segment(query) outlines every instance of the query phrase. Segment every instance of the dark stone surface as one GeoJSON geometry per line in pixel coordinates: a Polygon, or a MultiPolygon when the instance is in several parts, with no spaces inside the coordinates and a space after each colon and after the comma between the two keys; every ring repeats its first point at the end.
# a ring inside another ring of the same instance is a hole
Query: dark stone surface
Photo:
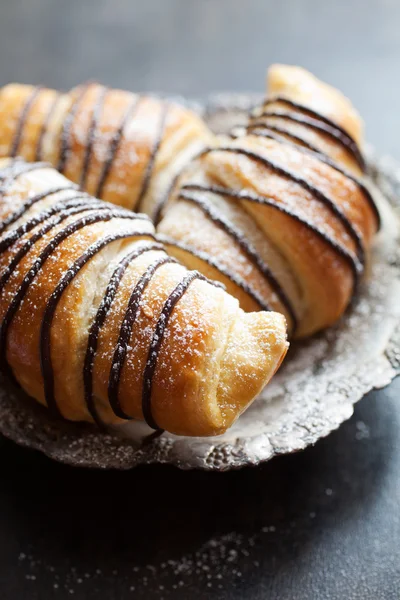
{"type": "MultiPolygon", "coordinates": [[[[355,416],[327,439],[299,454],[278,459],[264,466],[226,474],[208,474],[156,467],[121,473],[91,472],[64,467],[5,441],[0,445],[0,597],[10,600],[66,598],[119,600],[137,599],[288,600],[397,600],[400,595],[400,560],[398,542],[400,534],[400,410],[398,400],[400,385],[399,379],[384,391],[372,393],[357,406],[355,416]],[[215,559],[225,549],[229,560],[215,559]]],[[[368,137],[381,151],[400,157],[400,144],[396,130],[400,124],[398,63],[400,56],[399,18],[400,6],[395,0],[361,0],[326,2],[315,0],[287,0],[280,2],[249,0],[107,0],[11,0],[0,5],[0,84],[13,80],[67,87],[88,78],[97,78],[111,85],[200,96],[216,90],[262,90],[266,64],[275,61],[300,63],[341,88],[355,101],[367,123],[368,137]]]]}

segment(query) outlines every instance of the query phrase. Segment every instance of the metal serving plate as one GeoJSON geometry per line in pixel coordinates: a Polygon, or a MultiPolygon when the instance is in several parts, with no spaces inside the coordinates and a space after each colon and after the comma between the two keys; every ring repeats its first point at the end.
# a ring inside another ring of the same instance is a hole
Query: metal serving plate
{"type": "MultiPolygon", "coordinates": [[[[383,227],[375,243],[370,271],[351,307],[337,325],[306,341],[293,343],[286,361],[273,381],[227,433],[214,438],[188,438],[165,434],[143,444],[150,431],[145,424],[135,422],[103,434],[90,425],[69,423],[54,419],[44,409],[6,381],[0,383],[0,433],[22,445],[36,449],[59,461],[77,466],[122,469],[128,469],[138,464],[167,463],[186,469],[226,470],[260,463],[278,455],[300,450],[327,435],[353,414],[353,405],[372,389],[386,386],[400,371],[400,245],[399,232],[400,196],[400,166],[389,158],[377,159],[370,156],[370,171],[383,219],[383,227]]],[[[225,132],[233,125],[243,123],[247,110],[256,101],[255,97],[227,94],[214,97],[201,110],[214,131],[225,132]]]]}

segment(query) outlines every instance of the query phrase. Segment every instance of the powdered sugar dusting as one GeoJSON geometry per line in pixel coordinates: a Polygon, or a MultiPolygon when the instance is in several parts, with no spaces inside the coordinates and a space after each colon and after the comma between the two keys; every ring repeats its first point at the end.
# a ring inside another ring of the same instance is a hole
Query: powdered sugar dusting
{"type": "MultiPolygon", "coordinates": [[[[41,449],[54,458],[76,465],[97,466],[103,468],[129,468],[139,463],[168,462],[184,468],[198,468],[222,470],[260,462],[275,455],[300,449],[329,433],[352,414],[353,404],[372,388],[385,385],[400,371],[400,318],[398,305],[400,257],[397,235],[397,222],[391,209],[383,201],[384,225],[374,250],[369,281],[363,285],[352,307],[338,325],[307,341],[295,344],[283,369],[268,388],[226,435],[211,439],[185,438],[165,434],[142,448],[139,443],[149,431],[144,424],[136,423],[126,430],[120,428],[112,434],[101,434],[86,425],[75,425],[52,420],[46,411],[28,401],[9,388],[4,388],[0,396],[0,427],[2,432],[22,444],[41,449]],[[131,436],[127,440],[122,434],[131,436]]],[[[395,208],[399,206],[400,168],[386,159],[371,167],[374,181],[395,208]]],[[[356,433],[359,437],[368,435],[360,424],[356,433]]]]}

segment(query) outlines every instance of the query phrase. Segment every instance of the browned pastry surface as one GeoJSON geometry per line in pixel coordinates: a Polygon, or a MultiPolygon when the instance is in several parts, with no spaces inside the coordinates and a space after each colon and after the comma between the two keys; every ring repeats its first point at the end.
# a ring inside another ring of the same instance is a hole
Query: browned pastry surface
{"type": "Polygon", "coordinates": [[[145,212],[156,219],[157,228],[170,252],[186,265],[222,282],[246,311],[273,309],[285,314],[291,335],[304,337],[334,323],[347,307],[365,267],[371,242],[379,224],[379,216],[364,180],[365,165],[361,149],[363,138],[361,120],[350,103],[342,94],[299,67],[275,65],[269,69],[267,98],[250,114],[247,129],[233,132],[231,137],[214,137],[198,116],[183,107],[94,84],[80,86],[67,94],[13,83],[0,91],[0,154],[22,154],[27,160],[46,159],[67,176],[90,192],[115,204],[145,212]]]}
{"type": "Polygon", "coordinates": [[[158,227],[158,231],[176,244],[169,249],[188,265],[195,264],[201,271],[210,272],[210,262],[220,269],[220,275],[212,275],[225,282],[230,277],[230,291],[238,297],[246,310],[269,307],[286,315],[291,333],[298,337],[307,336],[333,323],[343,314],[363,273],[373,237],[379,225],[379,215],[362,176],[365,165],[359,146],[362,139],[362,126],[359,118],[346,98],[299,67],[277,66],[270,68],[268,96],[262,106],[253,110],[246,131],[235,131],[231,138],[220,139],[219,145],[207,149],[187,167],[177,183],[171,200],[158,227]],[[181,248],[192,248],[192,255],[181,248]]]}
{"type": "Polygon", "coordinates": [[[268,312],[244,313],[236,299],[195,271],[189,271],[169,256],[161,243],[155,239],[153,225],[148,218],[97,200],[77,188],[55,170],[42,164],[6,159],[0,162],[0,357],[2,369],[16,380],[33,397],[67,419],[117,423],[124,419],[145,419],[150,426],[183,435],[210,435],[224,432],[251,402],[278,368],[287,350],[285,323],[282,315],[268,312]]]}
{"type": "Polygon", "coordinates": [[[54,90],[27,85],[11,84],[2,88],[0,94],[0,156],[15,156],[20,155],[29,161],[48,161],[69,179],[79,184],[81,188],[95,196],[126,208],[154,216],[161,201],[168,191],[174,177],[184,164],[205,145],[212,142],[213,137],[204,123],[195,113],[177,104],[116,89],[109,89],[97,83],[87,83],[66,93],[60,93],[54,90]]]}

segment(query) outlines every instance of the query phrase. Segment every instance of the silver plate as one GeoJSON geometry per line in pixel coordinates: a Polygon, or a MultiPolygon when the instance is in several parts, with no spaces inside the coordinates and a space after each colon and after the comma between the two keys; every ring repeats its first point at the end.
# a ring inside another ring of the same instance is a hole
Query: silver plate
{"type": "MultiPolygon", "coordinates": [[[[36,449],[59,461],[77,466],[122,469],[128,469],[139,464],[168,463],[184,469],[227,470],[266,461],[277,455],[300,450],[327,435],[353,414],[353,405],[372,389],[386,386],[400,372],[400,246],[398,220],[400,209],[400,166],[389,158],[376,159],[370,155],[370,170],[383,216],[383,228],[376,241],[368,279],[362,285],[350,309],[337,325],[304,342],[293,343],[286,361],[273,381],[230,430],[222,436],[211,438],[186,438],[166,434],[143,445],[143,440],[149,432],[145,424],[133,423],[107,434],[99,432],[89,425],[68,423],[53,419],[47,411],[3,380],[0,389],[0,433],[22,445],[36,449]]],[[[223,132],[235,124],[243,123],[246,112],[257,98],[231,95],[213,96],[203,112],[214,131],[223,132]]]]}

